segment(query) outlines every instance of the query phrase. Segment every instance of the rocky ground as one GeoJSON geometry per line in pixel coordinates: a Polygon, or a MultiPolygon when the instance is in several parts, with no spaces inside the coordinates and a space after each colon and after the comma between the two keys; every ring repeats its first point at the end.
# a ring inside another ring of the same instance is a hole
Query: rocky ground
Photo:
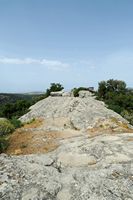
{"type": "Polygon", "coordinates": [[[20,119],[25,122],[35,118],[38,119],[13,133],[10,139],[12,143],[5,154],[0,154],[0,199],[5,200],[117,200],[133,200],[133,130],[126,120],[112,111],[107,109],[103,102],[95,100],[94,97],[81,98],[67,97],[50,97],[32,106],[30,112],[20,119]]]}
{"type": "Polygon", "coordinates": [[[127,124],[127,121],[125,120],[119,115],[111,110],[107,109],[103,102],[102,101],[98,101],[93,97],[84,98],[74,97],[49,97],[44,100],[40,101],[34,105],[30,108],[31,111],[27,114],[20,118],[22,122],[26,122],[33,119],[34,118],[43,118],[47,124],[46,124],[44,128],[48,127],[46,128],[49,130],[60,130],[60,128],[70,128],[80,130],[86,130],[95,127],[98,122],[99,126],[104,122],[104,124],[114,119],[116,120],[115,123],[112,121],[112,124],[110,124],[112,128],[116,128],[117,127],[112,127],[114,124],[121,122],[127,124]]]}

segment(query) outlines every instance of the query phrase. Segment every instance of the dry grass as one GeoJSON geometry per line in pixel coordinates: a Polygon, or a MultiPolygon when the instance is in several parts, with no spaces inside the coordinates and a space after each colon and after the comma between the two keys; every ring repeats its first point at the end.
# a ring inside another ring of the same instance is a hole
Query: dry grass
{"type": "Polygon", "coordinates": [[[13,155],[22,155],[33,154],[46,153],[54,150],[59,147],[61,139],[62,140],[67,139],[79,136],[81,133],[80,134],[76,131],[61,132],[53,131],[30,131],[30,130],[25,132],[23,128],[14,132],[10,137],[9,142],[10,144],[6,152],[5,153],[13,155]]]}
{"type": "Polygon", "coordinates": [[[35,120],[34,120],[30,123],[26,124],[21,128],[16,130],[13,134],[10,135],[9,140],[9,144],[10,144],[6,152],[7,154],[18,155],[22,154],[23,155],[29,154],[46,153],[51,151],[57,148],[59,145],[56,139],[59,134],[60,133],[55,132],[37,131],[36,128],[40,127],[44,124],[44,120],[42,119],[37,119],[35,120]],[[31,128],[35,130],[31,132],[31,128]]]}
{"type": "Polygon", "coordinates": [[[113,117],[112,116],[111,121],[116,124],[120,127],[124,129],[131,130],[133,131],[133,130],[129,128],[128,124],[125,122],[119,121],[117,118],[113,117]]]}
{"type": "MultiPolygon", "coordinates": [[[[76,137],[81,135],[81,131],[71,130],[66,130],[62,132],[56,131],[50,131],[38,130],[37,128],[42,126],[43,127],[47,125],[51,122],[42,120],[44,119],[37,119],[28,124],[25,124],[22,128],[18,129],[12,134],[9,137],[9,146],[5,153],[13,155],[22,155],[33,154],[46,153],[54,150],[59,147],[59,146],[62,141],[67,139],[76,137]]],[[[110,121],[106,120],[108,121],[98,122],[94,128],[88,129],[87,134],[89,134],[89,137],[94,137],[98,135],[105,134],[112,134],[126,132],[133,132],[133,130],[127,129],[126,125],[121,124],[115,129],[111,128],[110,123],[110,121]]],[[[115,120],[111,123],[116,123],[116,119],[112,119],[115,120]]],[[[132,140],[131,138],[130,141],[132,140]]]]}
{"type": "Polygon", "coordinates": [[[114,130],[113,132],[111,128],[106,128],[108,129],[103,128],[99,127],[101,128],[92,128],[87,130],[87,135],[88,133],[90,138],[93,137],[98,136],[104,134],[114,134],[115,133],[114,130]]]}
{"type": "Polygon", "coordinates": [[[120,121],[117,119],[113,117],[112,118],[102,121],[98,121],[95,125],[95,127],[88,129],[87,133],[88,132],[91,138],[91,136],[95,136],[100,135],[104,133],[109,134],[122,133],[126,132],[127,133],[133,133],[133,129],[129,128],[128,124],[124,122],[120,121]]]}
{"type": "Polygon", "coordinates": [[[13,155],[22,155],[33,154],[46,153],[54,150],[59,147],[60,141],[66,139],[78,136],[78,132],[76,131],[63,131],[65,132],[51,131],[37,130],[38,127],[44,126],[44,120],[40,119],[36,119],[38,120],[35,120],[29,124],[25,124],[22,128],[17,129],[14,133],[10,135],[9,140],[9,146],[5,153],[13,155]]]}
{"type": "Polygon", "coordinates": [[[32,120],[31,123],[24,124],[23,128],[36,128],[41,126],[42,124],[43,126],[44,120],[40,118],[38,119],[32,120]]]}
{"type": "Polygon", "coordinates": [[[55,149],[59,146],[58,142],[56,141],[56,137],[57,139],[59,133],[53,132],[42,132],[36,131],[32,132],[30,131],[26,132],[22,131],[22,133],[20,130],[15,132],[10,136],[9,142],[10,144],[6,152],[7,154],[18,155],[23,154],[21,155],[31,154],[46,153],[51,151],[55,149]]]}

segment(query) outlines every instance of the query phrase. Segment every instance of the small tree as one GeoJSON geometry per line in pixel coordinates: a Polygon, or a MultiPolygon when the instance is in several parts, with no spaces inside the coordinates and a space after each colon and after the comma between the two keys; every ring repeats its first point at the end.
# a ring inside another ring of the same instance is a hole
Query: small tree
{"type": "Polygon", "coordinates": [[[50,90],[52,92],[60,91],[64,89],[64,87],[59,83],[51,83],[50,90]]]}
{"type": "Polygon", "coordinates": [[[51,83],[50,88],[49,87],[46,91],[46,97],[48,97],[52,91],[53,92],[60,91],[64,89],[64,87],[59,83],[51,83]]]}

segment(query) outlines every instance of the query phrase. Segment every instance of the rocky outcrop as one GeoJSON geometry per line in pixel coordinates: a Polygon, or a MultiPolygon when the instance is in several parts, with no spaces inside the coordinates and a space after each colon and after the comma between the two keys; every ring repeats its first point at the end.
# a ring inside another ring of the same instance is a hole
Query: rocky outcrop
{"type": "MultiPolygon", "coordinates": [[[[20,118],[22,122],[27,122],[34,118],[41,120],[34,125],[25,126],[14,134],[12,138],[13,143],[17,139],[27,143],[22,143],[20,149],[16,149],[15,153],[7,151],[8,154],[20,154],[18,155],[14,155],[0,154],[0,199],[3,200],[117,200],[133,200],[133,130],[129,123],[116,113],[108,109],[103,102],[98,101],[93,97],[84,96],[83,98],[65,97],[49,97],[39,102],[30,108],[30,112],[20,118]],[[29,154],[31,155],[19,155],[22,154],[29,154]]],[[[17,148],[17,142],[10,146],[10,149],[14,150],[16,144],[17,148]]]]}
{"type": "Polygon", "coordinates": [[[60,97],[64,96],[65,97],[69,97],[73,96],[72,92],[58,91],[54,92],[51,92],[50,95],[52,97],[60,97]]]}
{"type": "Polygon", "coordinates": [[[55,129],[60,128],[61,130],[64,128],[72,128],[78,130],[83,130],[85,131],[99,125],[100,126],[106,127],[106,123],[107,124],[113,128],[121,128],[123,132],[122,123],[128,127],[130,128],[130,126],[128,122],[119,115],[113,111],[106,108],[105,104],[101,101],[96,100],[94,97],[87,96],[87,98],[73,97],[49,97],[37,103],[30,108],[30,112],[19,119],[23,122],[26,122],[31,120],[34,118],[43,118],[45,121],[45,128],[47,122],[47,126],[54,130],[55,129]]]}
{"type": "Polygon", "coordinates": [[[50,96],[56,97],[55,96],[57,97],[62,96],[64,92],[62,91],[58,91],[54,92],[52,92],[51,91],[50,96]]]}
{"type": "Polygon", "coordinates": [[[82,90],[80,91],[79,92],[79,97],[82,98],[86,98],[90,97],[94,95],[93,93],[89,91],[82,90]]]}

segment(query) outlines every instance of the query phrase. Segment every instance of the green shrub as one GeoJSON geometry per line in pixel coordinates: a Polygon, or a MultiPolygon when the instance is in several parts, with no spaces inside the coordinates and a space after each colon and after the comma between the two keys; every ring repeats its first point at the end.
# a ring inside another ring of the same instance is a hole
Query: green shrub
{"type": "Polygon", "coordinates": [[[0,136],[2,136],[10,133],[14,131],[15,129],[14,125],[12,124],[11,123],[9,120],[5,119],[0,119],[0,136]]]}
{"type": "Polygon", "coordinates": [[[1,137],[0,140],[0,153],[4,152],[7,148],[9,144],[8,141],[9,140],[3,137],[1,137]]]}
{"type": "Polygon", "coordinates": [[[9,121],[14,125],[15,128],[20,128],[22,125],[21,121],[14,117],[9,121]]]}

